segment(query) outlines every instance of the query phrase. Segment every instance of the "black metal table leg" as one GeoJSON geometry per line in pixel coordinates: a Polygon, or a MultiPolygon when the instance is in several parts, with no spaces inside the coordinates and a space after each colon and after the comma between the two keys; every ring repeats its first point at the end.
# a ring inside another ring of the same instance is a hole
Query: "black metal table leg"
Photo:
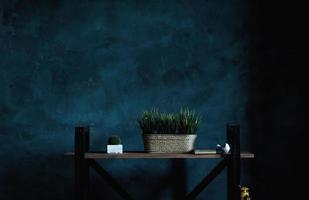
{"type": "Polygon", "coordinates": [[[172,198],[170,199],[177,200],[182,200],[186,194],[187,192],[187,176],[186,171],[187,173],[186,166],[186,160],[184,159],[172,159],[171,164],[171,170],[169,174],[170,178],[170,182],[172,186],[172,198]]]}
{"type": "Polygon", "coordinates": [[[227,143],[231,146],[228,164],[227,165],[227,188],[228,192],[227,197],[228,200],[240,200],[240,191],[239,187],[240,183],[240,126],[237,124],[228,124],[227,127],[227,143]]]}
{"type": "Polygon", "coordinates": [[[87,161],[84,156],[85,156],[85,152],[89,151],[89,127],[75,127],[75,194],[74,198],[77,200],[87,200],[89,188],[89,165],[87,161]]]}

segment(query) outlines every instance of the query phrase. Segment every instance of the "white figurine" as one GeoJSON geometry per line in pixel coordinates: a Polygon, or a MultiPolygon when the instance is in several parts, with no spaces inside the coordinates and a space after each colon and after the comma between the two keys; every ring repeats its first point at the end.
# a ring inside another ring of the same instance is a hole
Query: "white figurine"
{"type": "Polygon", "coordinates": [[[223,149],[225,153],[229,153],[230,149],[230,147],[228,143],[225,143],[225,147],[223,147],[223,149]]]}
{"type": "Polygon", "coordinates": [[[230,148],[230,147],[228,143],[225,143],[225,146],[223,147],[219,144],[217,144],[217,149],[224,151],[223,152],[227,154],[228,152],[229,154],[230,148]]]}

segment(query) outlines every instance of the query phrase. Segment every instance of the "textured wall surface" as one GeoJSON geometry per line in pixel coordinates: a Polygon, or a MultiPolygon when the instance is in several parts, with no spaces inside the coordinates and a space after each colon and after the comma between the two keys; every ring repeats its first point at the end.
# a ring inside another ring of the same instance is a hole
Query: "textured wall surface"
{"type": "MultiPolygon", "coordinates": [[[[155,106],[164,111],[173,112],[184,106],[194,109],[204,118],[198,133],[197,147],[212,147],[225,141],[225,124],[230,121],[240,122],[242,129],[242,141],[245,149],[248,140],[246,114],[247,92],[247,77],[245,31],[242,1],[236,0],[217,1],[213,0],[181,1],[167,0],[161,1],[131,1],[127,0],[107,1],[37,1],[15,0],[13,1],[1,1],[0,8],[0,193],[0,199],[44,199],[68,199],[72,197],[73,175],[73,164],[71,160],[64,159],[62,153],[73,149],[73,127],[80,124],[91,124],[92,148],[98,150],[104,150],[108,135],[117,134],[121,136],[125,150],[143,150],[141,135],[136,119],[142,110],[155,106]]],[[[102,163],[121,183],[132,195],[139,199],[169,199],[172,190],[167,178],[172,164],[168,161],[143,161],[115,161],[102,163]]],[[[187,161],[187,166],[188,192],[214,166],[217,161],[187,161]]],[[[200,199],[224,199],[226,190],[225,175],[223,174],[200,195],[200,199]]],[[[110,199],[119,199],[94,173],[92,189],[94,199],[107,194],[110,199]]]]}

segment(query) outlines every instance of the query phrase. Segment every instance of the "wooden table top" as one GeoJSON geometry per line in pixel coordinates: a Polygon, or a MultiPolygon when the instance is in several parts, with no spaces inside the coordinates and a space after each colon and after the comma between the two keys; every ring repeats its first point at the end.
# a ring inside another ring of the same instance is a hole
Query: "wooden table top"
{"type": "MultiPolygon", "coordinates": [[[[222,158],[226,155],[210,153],[208,154],[203,154],[183,153],[149,153],[140,151],[140,152],[134,151],[136,152],[124,152],[121,154],[108,154],[105,152],[89,152],[85,153],[85,158],[88,159],[175,159],[179,158],[184,159],[197,159],[218,158],[222,158]]],[[[254,154],[249,152],[241,152],[241,158],[254,158],[254,154]]],[[[74,152],[68,152],[63,155],[70,157],[74,157],[74,152]]]]}

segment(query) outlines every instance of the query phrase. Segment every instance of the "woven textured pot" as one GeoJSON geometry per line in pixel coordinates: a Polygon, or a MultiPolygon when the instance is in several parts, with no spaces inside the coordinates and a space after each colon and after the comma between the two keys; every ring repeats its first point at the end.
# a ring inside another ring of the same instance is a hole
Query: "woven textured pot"
{"type": "Polygon", "coordinates": [[[146,152],[155,153],[187,153],[193,150],[194,148],[194,143],[197,136],[198,135],[174,134],[143,134],[144,149],[146,152]]]}

